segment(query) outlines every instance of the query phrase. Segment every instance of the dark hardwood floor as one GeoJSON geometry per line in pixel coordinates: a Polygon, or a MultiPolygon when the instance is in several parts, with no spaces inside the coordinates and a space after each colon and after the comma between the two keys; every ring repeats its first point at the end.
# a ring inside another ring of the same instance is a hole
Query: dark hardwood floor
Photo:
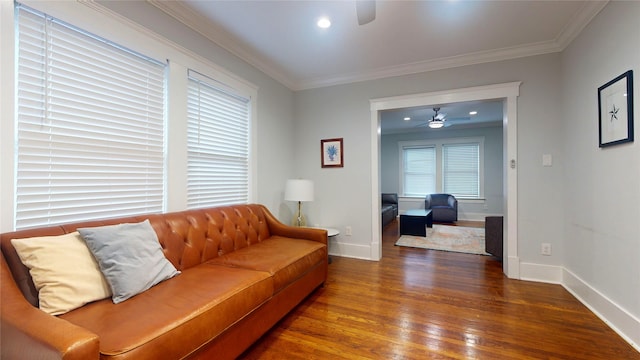
{"type": "Polygon", "coordinates": [[[398,226],[396,221],[385,228],[383,235],[383,259],[378,262],[335,257],[329,268],[329,279],[325,287],[319,289],[278,324],[243,355],[241,359],[626,359],[640,359],[640,354],[600,320],[561,286],[507,279],[502,273],[501,264],[490,257],[393,246],[398,237],[398,226]]]}

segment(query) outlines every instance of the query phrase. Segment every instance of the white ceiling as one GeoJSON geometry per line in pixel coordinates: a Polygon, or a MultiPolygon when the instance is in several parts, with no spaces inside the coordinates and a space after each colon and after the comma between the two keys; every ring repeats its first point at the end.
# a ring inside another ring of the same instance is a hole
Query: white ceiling
{"type": "Polygon", "coordinates": [[[537,0],[487,1],[450,0],[440,1],[404,1],[376,0],[376,19],[367,25],[358,26],[354,0],[330,1],[307,0],[303,1],[243,0],[223,1],[181,0],[177,1],[147,0],[152,4],[189,26],[293,90],[306,89],[473,64],[562,51],[600,10],[606,5],[607,1],[541,1],[537,0]],[[315,21],[321,16],[328,16],[332,22],[330,29],[318,29],[315,21]]]}
{"type": "MultiPolygon", "coordinates": [[[[358,25],[355,1],[297,0],[282,1],[264,0],[205,1],[201,0],[145,0],[272,77],[292,90],[300,90],[415,73],[562,51],[605,5],[608,1],[474,0],[450,0],[416,1],[376,0],[376,20],[363,26],[358,25]],[[328,16],[333,24],[329,29],[320,29],[315,25],[320,16],[328,16]]],[[[502,102],[495,101],[482,103],[437,104],[447,116],[446,124],[454,128],[500,125],[502,120],[502,102]],[[467,114],[472,110],[479,111],[474,117],[467,114]]],[[[432,131],[424,125],[433,115],[433,104],[425,107],[398,109],[382,112],[381,133],[432,131]],[[403,121],[404,116],[410,116],[412,121],[403,121]]]]}
{"type": "Polygon", "coordinates": [[[433,131],[441,131],[429,129],[427,125],[429,121],[435,114],[433,107],[439,107],[439,114],[445,115],[445,128],[458,129],[487,126],[502,126],[503,116],[503,100],[489,100],[487,101],[473,101],[449,104],[438,104],[427,106],[386,110],[381,112],[381,133],[385,134],[414,132],[433,131]],[[477,113],[470,116],[470,111],[474,111],[477,113]],[[408,116],[411,120],[403,120],[408,116]]]}

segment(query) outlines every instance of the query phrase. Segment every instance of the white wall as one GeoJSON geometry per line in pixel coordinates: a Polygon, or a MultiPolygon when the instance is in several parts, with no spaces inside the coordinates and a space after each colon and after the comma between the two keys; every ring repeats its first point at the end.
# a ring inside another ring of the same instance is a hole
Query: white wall
{"type": "Polygon", "coordinates": [[[308,204],[308,214],[312,221],[342,229],[342,234],[337,237],[330,251],[338,255],[368,258],[371,253],[371,215],[373,200],[371,195],[371,128],[369,99],[511,82],[522,81],[518,103],[519,225],[519,255],[523,262],[560,265],[562,257],[563,210],[561,205],[555,206],[562,193],[561,151],[563,147],[559,132],[561,127],[560,98],[559,53],[521,59],[469,66],[459,68],[296,92],[295,117],[299,124],[296,131],[297,163],[301,175],[315,180],[318,200],[308,204]],[[345,167],[341,169],[321,169],[319,147],[321,138],[344,137],[345,167]],[[544,257],[539,255],[541,242],[552,243],[553,255],[544,257]],[[556,166],[542,168],[542,154],[553,154],[556,166]],[[353,236],[344,236],[345,226],[353,226],[353,236]]]}
{"type": "Polygon", "coordinates": [[[565,221],[562,231],[565,249],[563,261],[566,270],[564,282],[595,311],[608,318],[610,323],[628,336],[640,349],[640,149],[638,133],[640,114],[639,108],[640,88],[640,52],[637,47],[640,36],[640,2],[611,2],[602,11],[565,51],[561,57],[563,110],[564,169],[563,180],[565,190],[561,198],[565,208],[565,221]],[[634,70],[635,142],[599,149],[598,144],[598,121],[597,88],[628,70],[634,70]]]}
{"type": "MultiPolygon", "coordinates": [[[[484,200],[467,200],[459,199],[459,220],[484,220],[484,216],[495,215],[503,215],[503,127],[486,127],[471,129],[457,129],[453,127],[433,131],[426,131],[401,134],[382,134],[380,148],[381,156],[381,192],[399,193],[401,164],[400,163],[399,142],[428,139],[438,139],[484,137],[484,200]]],[[[400,213],[407,209],[424,208],[424,198],[418,199],[401,199],[399,206],[400,213]]]]}

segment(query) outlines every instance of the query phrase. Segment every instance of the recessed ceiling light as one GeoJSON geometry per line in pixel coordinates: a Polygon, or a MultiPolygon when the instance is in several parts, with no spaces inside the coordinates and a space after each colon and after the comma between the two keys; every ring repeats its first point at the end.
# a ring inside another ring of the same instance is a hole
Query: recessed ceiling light
{"type": "Polygon", "coordinates": [[[321,17],[317,22],[317,26],[324,29],[329,28],[331,25],[331,21],[326,17],[321,17]]]}
{"type": "Polygon", "coordinates": [[[477,113],[477,111],[473,111],[469,112],[469,115],[476,115],[477,113]]]}
{"type": "Polygon", "coordinates": [[[412,118],[408,117],[404,117],[405,122],[406,121],[408,121],[412,118]]]}

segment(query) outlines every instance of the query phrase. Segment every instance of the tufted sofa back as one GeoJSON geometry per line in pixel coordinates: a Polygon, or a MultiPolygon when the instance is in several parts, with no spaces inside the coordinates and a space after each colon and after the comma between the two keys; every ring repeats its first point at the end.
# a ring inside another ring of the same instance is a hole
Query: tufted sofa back
{"type": "Polygon", "coordinates": [[[23,265],[11,243],[11,239],[41,236],[54,236],[74,232],[77,228],[102,226],[123,223],[140,222],[148,219],[157,234],[165,256],[179,270],[184,270],[220,256],[262,241],[270,237],[269,227],[266,218],[274,216],[262,205],[250,204],[191,210],[162,214],[157,214],[69,224],[0,234],[0,249],[17,284],[29,302],[37,307],[38,295],[27,268],[23,265]]]}

